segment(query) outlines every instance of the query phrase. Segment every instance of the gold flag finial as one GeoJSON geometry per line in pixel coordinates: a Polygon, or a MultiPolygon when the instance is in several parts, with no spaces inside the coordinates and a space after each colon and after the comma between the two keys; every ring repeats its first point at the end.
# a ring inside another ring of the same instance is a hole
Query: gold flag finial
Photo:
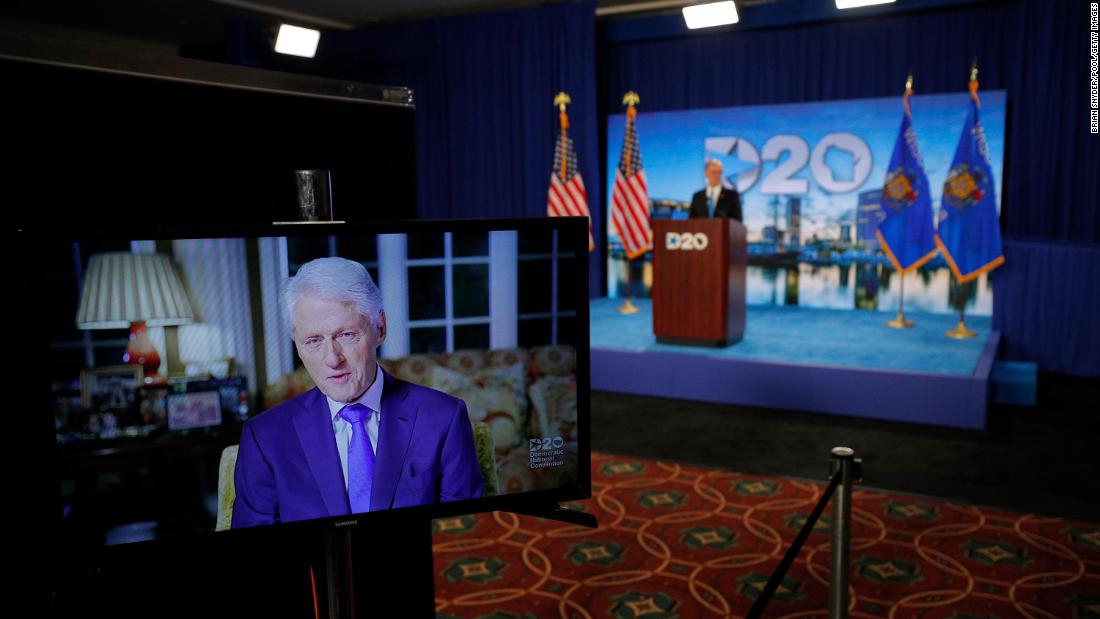
{"type": "Polygon", "coordinates": [[[640,98],[637,93],[633,91],[628,91],[624,96],[622,102],[623,105],[632,107],[640,103],[640,98]]]}
{"type": "Polygon", "coordinates": [[[555,96],[554,103],[559,108],[561,165],[560,170],[556,171],[563,183],[568,179],[568,143],[567,132],[569,125],[568,117],[565,106],[571,103],[571,99],[569,95],[562,90],[555,96]]]}
{"type": "Polygon", "coordinates": [[[978,72],[978,64],[976,56],[972,63],[972,64],[968,88],[973,101],[980,106],[980,100],[978,96],[979,83],[977,78],[978,72]]]}
{"type": "Polygon", "coordinates": [[[910,96],[913,94],[913,75],[911,69],[908,74],[905,86],[905,90],[903,96],[903,104],[906,115],[911,117],[911,111],[909,101],[910,96]]]}
{"type": "Polygon", "coordinates": [[[558,107],[560,111],[565,112],[565,106],[571,104],[571,98],[568,94],[563,91],[557,94],[554,99],[554,105],[558,107]]]}

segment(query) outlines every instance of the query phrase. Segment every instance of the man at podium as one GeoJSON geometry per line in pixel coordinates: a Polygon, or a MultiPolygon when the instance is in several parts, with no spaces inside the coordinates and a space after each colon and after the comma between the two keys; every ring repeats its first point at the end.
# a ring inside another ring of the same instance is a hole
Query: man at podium
{"type": "Polygon", "coordinates": [[[695,193],[692,198],[690,213],[690,218],[705,218],[728,217],[742,222],[742,216],[739,195],[736,189],[722,187],[722,179],[723,167],[720,161],[710,158],[705,165],[706,188],[695,193]]]}

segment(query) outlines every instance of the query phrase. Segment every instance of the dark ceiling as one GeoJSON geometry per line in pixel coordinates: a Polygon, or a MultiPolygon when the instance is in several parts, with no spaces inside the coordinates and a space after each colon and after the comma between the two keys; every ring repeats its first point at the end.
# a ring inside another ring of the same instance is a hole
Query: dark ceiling
{"type": "MultiPolygon", "coordinates": [[[[345,29],[376,22],[420,18],[433,15],[527,7],[541,4],[536,0],[403,0],[399,2],[376,0],[99,0],[6,0],[0,4],[0,18],[56,28],[77,30],[104,36],[143,42],[149,45],[179,48],[209,46],[225,40],[226,23],[236,19],[247,19],[269,26],[284,21],[313,27],[345,29]]],[[[638,0],[601,0],[600,6],[620,5],[638,0]]]]}
{"type": "MultiPolygon", "coordinates": [[[[521,8],[569,0],[376,0],[1,0],[0,18],[10,24],[76,31],[95,37],[121,39],[123,43],[142,45],[170,50],[210,48],[224,44],[227,39],[227,25],[239,20],[247,20],[271,29],[282,21],[326,29],[348,29],[372,23],[422,18],[427,16],[521,8]]],[[[693,0],[597,0],[597,15],[608,17],[649,13],[672,13],[693,0]]],[[[831,5],[833,0],[735,0],[740,9],[767,8],[769,13],[796,16],[822,11],[822,5],[831,5]]],[[[895,7],[928,8],[993,0],[900,0],[895,7]]]]}

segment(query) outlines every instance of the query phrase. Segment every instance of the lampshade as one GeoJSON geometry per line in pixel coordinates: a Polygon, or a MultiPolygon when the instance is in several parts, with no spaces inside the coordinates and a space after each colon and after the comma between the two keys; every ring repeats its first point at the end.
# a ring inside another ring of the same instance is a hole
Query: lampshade
{"type": "Polygon", "coordinates": [[[181,325],[193,322],[194,316],[190,302],[177,269],[170,257],[162,254],[140,254],[121,252],[94,254],[88,264],[76,320],[79,329],[129,328],[132,323],[143,322],[150,327],[181,325]]]}

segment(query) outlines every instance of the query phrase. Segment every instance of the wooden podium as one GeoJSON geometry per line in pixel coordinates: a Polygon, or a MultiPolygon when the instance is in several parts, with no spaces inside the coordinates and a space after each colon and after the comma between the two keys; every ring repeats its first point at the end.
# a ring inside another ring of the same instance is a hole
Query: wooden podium
{"type": "Polygon", "coordinates": [[[653,220],[654,232],[652,299],[653,329],[659,343],[722,347],[742,340],[746,322],[745,298],[747,257],[745,227],[734,219],[653,220]]]}

